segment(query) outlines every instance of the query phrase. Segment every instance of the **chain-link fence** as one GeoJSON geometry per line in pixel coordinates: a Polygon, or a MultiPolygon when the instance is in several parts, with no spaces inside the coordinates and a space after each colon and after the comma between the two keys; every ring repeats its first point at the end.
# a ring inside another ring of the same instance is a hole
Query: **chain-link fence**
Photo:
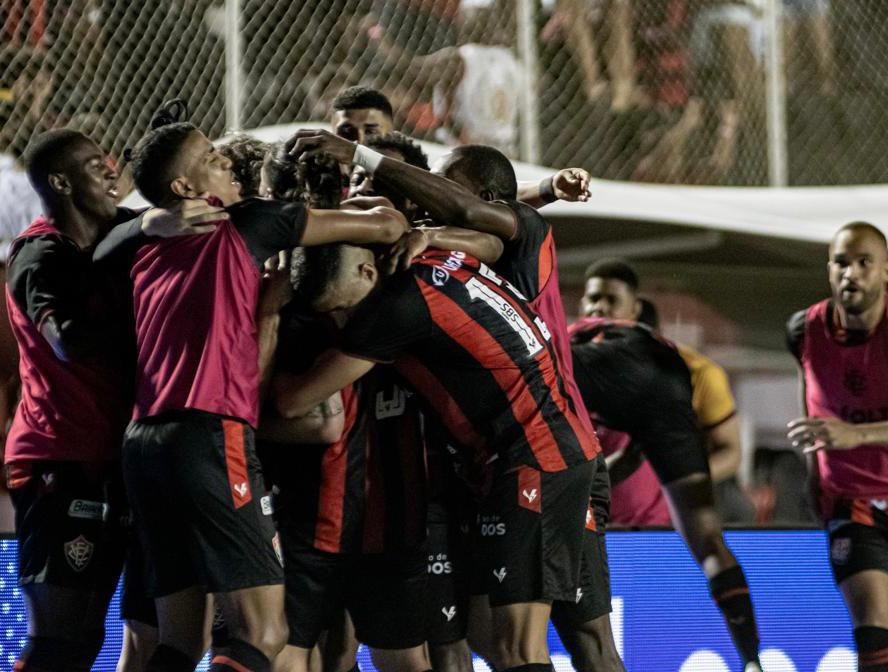
{"type": "Polygon", "coordinates": [[[142,134],[153,110],[166,98],[179,94],[189,101],[193,119],[209,134],[219,136],[235,121],[243,128],[301,120],[327,121],[330,100],[346,85],[365,84],[383,89],[393,100],[399,127],[419,138],[494,144],[512,154],[551,166],[582,165],[601,178],[694,184],[761,185],[780,182],[780,164],[787,165],[788,184],[838,184],[888,182],[888,18],[888,3],[881,0],[546,0],[185,0],[4,0],[0,4],[0,151],[18,156],[34,133],[54,125],[72,124],[86,129],[116,155],[142,134]]]}

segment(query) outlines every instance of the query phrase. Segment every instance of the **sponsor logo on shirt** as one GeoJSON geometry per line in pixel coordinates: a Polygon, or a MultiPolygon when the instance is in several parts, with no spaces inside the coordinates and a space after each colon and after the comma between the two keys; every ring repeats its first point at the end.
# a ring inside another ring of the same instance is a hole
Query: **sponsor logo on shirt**
{"type": "Polygon", "coordinates": [[[272,501],[270,495],[266,495],[260,498],[260,504],[262,513],[267,516],[273,514],[273,506],[272,501]]]}
{"type": "Polygon", "coordinates": [[[81,572],[85,570],[89,564],[93,556],[94,548],[94,544],[92,543],[81,534],[78,537],[64,544],[64,553],[66,560],[71,568],[76,572],[81,572]]]}
{"type": "Polygon", "coordinates": [[[68,516],[74,518],[97,520],[107,520],[108,512],[109,507],[106,503],[79,499],[71,500],[68,511],[68,516]]]}
{"type": "Polygon", "coordinates": [[[434,266],[432,270],[432,280],[434,285],[440,287],[444,286],[450,278],[450,272],[455,271],[462,267],[464,260],[466,256],[464,252],[458,251],[451,251],[451,255],[439,266],[434,266]]]}
{"type": "Polygon", "coordinates": [[[526,489],[523,490],[522,495],[526,498],[529,503],[531,503],[538,497],[538,492],[536,488],[534,488],[529,491],[526,489]]]}
{"type": "Polygon", "coordinates": [[[393,386],[391,397],[386,396],[386,391],[382,390],[377,392],[375,402],[375,415],[376,419],[383,419],[400,416],[404,414],[406,409],[406,400],[407,396],[404,390],[397,386],[393,386]]]}

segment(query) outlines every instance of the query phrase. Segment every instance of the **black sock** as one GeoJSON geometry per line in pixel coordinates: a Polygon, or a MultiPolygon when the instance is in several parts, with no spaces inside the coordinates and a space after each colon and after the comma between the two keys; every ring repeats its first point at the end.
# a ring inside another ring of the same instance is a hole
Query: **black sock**
{"type": "Polygon", "coordinates": [[[348,672],[361,672],[361,670],[358,663],[356,661],[355,664],[348,672]]]}
{"type": "Polygon", "coordinates": [[[209,667],[209,672],[242,672],[246,669],[250,672],[271,672],[271,663],[266,655],[245,641],[231,638],[225,649],[214,656],[209,667]]]}
{"type": "Polygon", "coordinates": [[[146,672],[194,672],[198,661],[194,661],[184,653],[173,647],[163,644],[158,644],[149,660],[146,668],[146,672]]]}
{"type": "Polygon", "coordinates": [[[858,662],[858,672],[888,672],[888,629],[872,626],[862,626],[854,629],[854,636],[857,648],[858,662]]]}
{"type": "Polygon", "coordinates": [[[554,672],[554,669],[551,663],[541,664],[543,663],[536,663],[534,664],[527,664],[510,668],[505,668],[499,672],[554,672]]]}
{"type": "Polygon", "coordinates": [[[734,643],[745,665],[751,662],[758,663],[759,639],[752,603],[747,582],[740,566],[735,566],[721,572],[709,580],[710,592],[718,607],[722,612],[730,631],[734,643]]]}

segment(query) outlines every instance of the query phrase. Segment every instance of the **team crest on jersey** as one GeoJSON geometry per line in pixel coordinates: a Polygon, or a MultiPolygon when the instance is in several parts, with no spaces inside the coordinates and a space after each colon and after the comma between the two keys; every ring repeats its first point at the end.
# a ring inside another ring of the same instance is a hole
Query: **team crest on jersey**
{"type": "Polygon", "coordinates": [[[93,556],[94,550],[94,544],[88,541],[83,535],[79,535],[78,537],[64,544],[64,551],[65,557],[70,567],[76,572],[81,572],[87,568],[93,556]]]}
{"type": "Polygon", "coordinates": [[[844,537],[833,539],[831,546],[830,553],[832,561],[836,564],[842,565],[847,562],[851,552],[852,543],[850,538],[844,537]]]}
{"type": "Polygon", "coordinates": [[[858,397],[862,396],[866,391],[868,386],[866,376],[864,372],[854,367],[850,367],[845,370],[844,385],[851,394],[858,397]]]}

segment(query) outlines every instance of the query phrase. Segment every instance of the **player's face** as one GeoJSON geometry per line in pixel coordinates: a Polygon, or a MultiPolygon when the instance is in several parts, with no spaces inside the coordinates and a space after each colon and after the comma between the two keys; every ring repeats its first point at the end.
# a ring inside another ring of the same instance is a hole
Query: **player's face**
{"type": "MultiPolygon", "coordinates": [[[[395,191],[383,188],[377,188],[374,184],[372,176],[363,167],[357,166],[353,169],[350,177],[348,197],[367,196],[381,196],[389,199],[395,207],[410,219],[414,209],[411,202],[395,191]]],[[[379,153],[402,162],[405,158],[401,152],[389,149],[382,149],[379,153]]]]}
{"type": "Polygon", "coordinates": [[[102,223],[113,219],[118,211],[116,205],[118,194],[116,186],[119,176],[106,155],[94,142],[85,139],[71,148],[64,173],[72,202],[82,212],[88,213],[102,223]]]}
{"type": "Polygon", "coordinates": [[[233,175],[231,161],[219,152],[201,131],[193,131],[183,145],[180,165],[182,166],[182,185],[179,196],[194,197],[204,192],[217,197],[227,206],[240,201],[240,185],[233,175]]]}
{"type": "Polygon", "coordinates": [[[586,284],[585,293],[581,300],[581,310],[584,316],[632,320],[636,319],[640,311],[640,304],[635,293],[629,285],[621,280],[600,278],[590,278],[586,284]]]}
{"type": "Polygon", "coordinates": [[[393,129],[392,119],[383,112],[375,109],[354,109],[350,110],[338,110],[334,112],[331,124],[335,134],[350,141],[362,143],[369,137],[384,135],[390,133],[393,129]]]}
{"type": "Polygon", "coordinates": [[[888,252],[880,240],[873,234],[859,231],[848,230],[838,233],[830,248],[830,259],[828,263],[829,278],[834,300],[840,304],[849,314],[861,314],[884,300],[885,292],[885,284],[888,279],[888,252]]]}

